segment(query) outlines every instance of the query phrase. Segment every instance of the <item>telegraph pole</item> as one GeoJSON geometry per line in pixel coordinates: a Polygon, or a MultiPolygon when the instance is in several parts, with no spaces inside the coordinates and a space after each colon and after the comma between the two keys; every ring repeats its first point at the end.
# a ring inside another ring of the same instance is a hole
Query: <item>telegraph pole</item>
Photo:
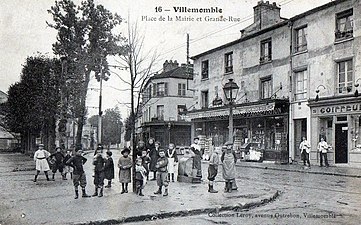
{"type": "Polygon", "coordinates": [[[102,59],[101,57],[100,68],[100,80],[99,97],[99,105],[98,122],[98,140],[97,144],[101,144],[102,140],[102,86],[103,74],[102,63],[102,59]]]}

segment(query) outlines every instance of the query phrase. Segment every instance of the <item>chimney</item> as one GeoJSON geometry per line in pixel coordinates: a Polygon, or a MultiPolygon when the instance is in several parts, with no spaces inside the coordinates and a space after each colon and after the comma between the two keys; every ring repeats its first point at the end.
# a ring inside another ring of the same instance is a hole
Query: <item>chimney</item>
{"type": "Polygon", "coordinates": [[[174,62],[171,60],[168,61],[167,59],[163,64],[163,72],[165,72],[175,69],[179,67],[179,65],[176,59],[174,62]]]}
{"type": "Polygon", "coordinates": [[[260,30],[273,25],[281,21],[282,21],[280,17],[280,7],[277,6],[276,2],[271,3],[268,1],[264,2],[263,0],[262,1],[258,1],[258,3],[254,8],[254,24],[258,24],[258,29],[260,30]]]}

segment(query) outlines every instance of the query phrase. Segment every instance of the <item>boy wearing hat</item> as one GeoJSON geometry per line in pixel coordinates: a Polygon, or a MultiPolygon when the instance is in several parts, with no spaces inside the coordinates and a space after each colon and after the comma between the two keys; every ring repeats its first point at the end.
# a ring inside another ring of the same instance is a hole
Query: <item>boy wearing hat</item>
{"type": "Polygon", "coordinates": [[[37,172],[33,181],[36,182],[37,180],[37,178],[41,171],[44,171],[47,181],[51,181],[50,180],[48,176],[48,172],[50,169],[47,159],[50,155],[50,154],[46,149],[45,151],[44,146],[43,144],[39,144],[38,148],[39,148],[34,154],[34,160],[36,163],[36,168],[37,172]]]}
{"type": "Polygon", "coordinates": [[[236,161],[237,160],[235,152],[233,150],[233,143],[229,141],[225,144],[227,148],[226,149],[222,154],[221,158],[223,171],[223,177],[225,181],[226,189],[225,187],[225,192],[231,192],[232,190],[232,183],[235,179],[236,169],[235,167],[236,161]]]}
{"type": "Polygon", "coordinates": [[[78,186],[80,185],[82,189],[82,197],[90,197],[90,196],[86,194],[86,192],[85,188],[87,183],[86,182],[86,176],[83,167],[87,160],[86,158],[82,156],[82,150],[80,149],[78,149],[74,157],[73,155],[66,163],[66,165],[73,167],[73,183],[75,190],[75,199],[78,199],[79,196],[78,191],[78,186]]]}
{"type": "Polygon", "coordinates": [[[119,173],[119,182],[122,183],[122,189],[121,194],[126,193],[128,193],[128,185],[131,181],[131,173],[132,163],[132,159],[129,155],[130,153],[130,149],[128,148],[124,148],[121,152],[122,156],[120,157],[118,161],[119,173]]]}
{"type": "Polygon", "coordinates": [[[162,186],[166,187],[165,188],[165,191],[163,195],[164,196],[168,196],[168,183],[169,185],[168,176],[168,168],[167,170],[168,164],[168,159],[165,155],[165,151],[162,149],[160,149],[159,152],[159,157],[158,159],[155,167],[157,168],[157,184],[159,188],[157,192],[153,193],[156,194],[162,194],[162,186]]]}
{"type": "Polygon", "coordinates": [[[61,173],[63,181],[64,180],[66,180],[65,174],[63,173],[64,165],[64,160],[65,156],[63,155],[62,150],[60,147],[57,147],[55,153],[51,154],[49,158],[53,158],[55,159],[55,163],[53,164],[52,171],[52,179],[54,182],[55,178],[55,174],[57,171],[57,170],[61,173]]]}
{"type": "Polygon", "coordinates": [[[106,158],[104,170],[105,175],[105,179],[109,180],[108,181],[108,185],[104,187],[106,188],[110,188],[111,186],[112,179],[114,179],[114,165],[112,157],[112,153],[111,151],[107,151],[106,154],[107,155],[106,158]]]}
{"type": "Polygon", "coordinates": [[[146,182],[147,175],[147,171],[142,164],[143,162],[142,158],[138,158],[137,157],[136,162],[135,171],[136,169],[135,175],[136,189],[136,193],[140,195],[138,196],[144,196],[142,192],[143,189],[146,182]]]}

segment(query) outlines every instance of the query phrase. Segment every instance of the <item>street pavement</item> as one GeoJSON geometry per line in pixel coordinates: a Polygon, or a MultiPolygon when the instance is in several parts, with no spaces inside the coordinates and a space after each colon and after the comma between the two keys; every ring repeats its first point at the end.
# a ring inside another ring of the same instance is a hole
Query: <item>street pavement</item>
{"type": "MultiPolygon", "coordinates": [[[[134,193],[120,194],[121,186],[118,182],[114,182],[113,188],[104,190],[104,197],[98,197],[74,199],[74,190],[71,180],[62,181],[59,173],[56,174],[56,181],[46,181],[45,176],[40,173],[37,184],[33,182],[35,164],[29,156],[18,154],[0,154],[0,182],[1,190],[0,195],[1,199],[0,206],[0,225],[7,224],[113,224],[127,222],[145,221],[149,222],[153,220],[160,221],[165,218],[182,217],[202,214],[206,215],[210,212],[222,211],[234,209],[240,210],[265,205],[278,197],[278,190],[265,183],[254,183],[251,179],[247,180],[237,179],[238,191],[230,193],[223,193],[224,184],[220,175],[216,177],[217,183],[215,187],[220,192],[216,194],[207,193],[207,181],[197,184],[175,182],[171,182],[169,188],[169,196],[165,197],[153,194],[157,189],[156,181],[149,181],[145,188],[143,197],[135,195],[134,193]]],[[[87,176],[87,193],[92,195],[94,188],[92,181],[92,154],[86,155],[88,162],[84,165],[87,176]]],[[[119,151],[113,150],[113,158],[116,163],[120,155],[119,151]]],[[[205,162],[203,166],[203,177],[206,177],[207,166],[205,162]]]]}
{"type": "Polygon", "coordinates": [[[326,225],[330,224],[345,225],[359,225],[361,220],[361,179],[353,175],[360,175],[361,170],[353,168],[329,167],[329,168],[313,166],[309,169],[305,169],[302,165],[279,165],[259,163],[243,162],[239,162],[237,169],[238,179],[242,182],[251,181],[254,186],[268,184],[270,188],[279,190],[280,194],[274,202],[258,207],[236,211],[232,210],[220,212],[219,214],[205,214],[197,215],[181,218],[168,218],[163,220],[147,222],[129,223],[131,225],[147,224],[152,225],[179,224],[186,225],[195,224],[199,225],[214,224],[223,224],[227,225],[234,224],[250,225],[254,224],[261,225],[296,225],[300,224],[315,225],[326,225]]]}

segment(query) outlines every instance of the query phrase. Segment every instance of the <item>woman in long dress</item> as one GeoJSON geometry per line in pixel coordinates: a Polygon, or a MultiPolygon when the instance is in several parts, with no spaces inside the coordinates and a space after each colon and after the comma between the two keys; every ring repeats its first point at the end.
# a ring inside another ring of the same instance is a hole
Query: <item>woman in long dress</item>
{"type": "Polygon", "coordinates": [[[156,173],[157,171],[156,164],[159,156],[158,153],[160,149],[160,144],[159,142],[155,142],[154,144],[154,139],[152,138],[151,137],[148,141],[147,150],[149,153],[150,161],[149,166],[149,170],[153,172],[153,176],[152,180],[156,180],[156,173]]]}

